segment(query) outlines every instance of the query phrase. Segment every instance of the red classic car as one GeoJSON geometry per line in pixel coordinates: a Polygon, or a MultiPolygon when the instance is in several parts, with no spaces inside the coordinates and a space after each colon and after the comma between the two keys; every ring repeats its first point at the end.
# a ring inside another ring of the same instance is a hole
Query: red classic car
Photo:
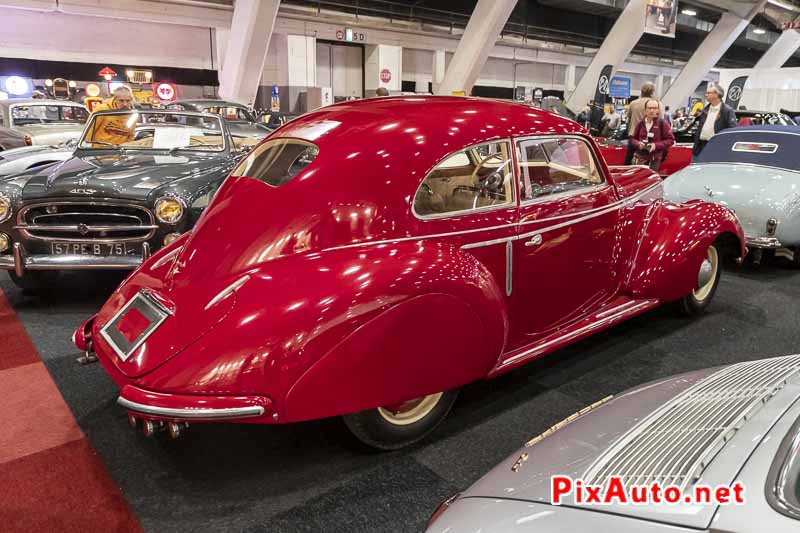
{"type": "MultiPolygon", "coordinates": [[[[608,166],[620,166],[624,165],[626,151],[628,142],[627,137],[627,124],[623,123],[622,127],[617,129],[613,136],[606,138],[599,137],[595,139],[602,155],[608,166]]],[[[691,164],[692,160],[692,143],[676,143],[668,150],[666,159],[663,160],[659,168],[658,172],[661,177],[665,178],[691,164]]]]}
{"type": "Polygon", "coordinates": [[[718,285],[722,255],[744,256],[742,229],[726,207],[700,202],[680,205],[663,202],[660,177],[641,167],[608,170],[593,141],[571,120],[521,105],[458,97],[392,97],[336,104],[299,117],[271,134],[247,156],[220,188],[193,230],[152,256],[115,291],[100,311],[76,330],[75,344],[99,360],[121,389],[118,402],[147,435],[163,429],[176,437],[191,421],[229,421],[271,424],[341,416],[351,431],[368,445],[390,450],[420,439],[444,419],[462,385],[500,374],[666,302],[678,301],[690,315],[706,308],[718,285]]]}

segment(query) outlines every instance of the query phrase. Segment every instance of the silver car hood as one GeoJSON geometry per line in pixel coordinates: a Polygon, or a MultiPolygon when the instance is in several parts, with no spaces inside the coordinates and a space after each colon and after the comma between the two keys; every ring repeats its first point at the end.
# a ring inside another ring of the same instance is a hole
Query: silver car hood
{"type": "MultiPolygon", "coordinates": [[[[704,390],[725,372],[732,376],[743,374],[741,365],[754,365],[760,362],[749,362],[716,369],[707,369],[673,377],[636,388],[617,397],[579,417],[546,437],[522,448],[501,463],[462,494],[457,501],[472,498],[512,499],[547,504],[551,502],[550,485],[551,476],[566,475],[589,482],[600,466],[625,462],[627,453],[635,453],[637,435],[646,441],[645,429],[655,429],[653,424],[676,413],[675,402],[704,390]],[[527,454],[527,460],[521,461],[523,454],[527,454]]],[[[731,484],[739,471],[777,419],[800,397],[800,356],[791,356],[795,359],[775,358],[755,372],[769,372],[783,364],[786,378],[779,376],[781,384],[767,402],[753,402],[755,407],[745,423],[732,430],[728,441],[702,456],[703,465],[698,483],[714,486],[731,484]]],[[[701,529],[708,527],[717,509],[714,505],[593,505],[577,504],[571,497],[564,500],[564,506],[701,529]]],[[[652,456],[672,449],[676,433],[669,433],[657,440],[652,456]]],[[[672,430],[680,430],[681,419],[673,420],[672,430]]],[[[764,490],[760,487],[748,487],[748,490],[764,490]]]]}
{"type": "Polygon", "coordinates": [[[774,217],[779,223],[776,236],[785,246],[800,244],[800,173],[792,170],[754,165],[729,163],[707,163],[691,165],[671,175],[664,182],[664,199],[680,203],[695,199],[727,206],[735,212],[747,237],[765,237],[767,220],[774,217]]]}

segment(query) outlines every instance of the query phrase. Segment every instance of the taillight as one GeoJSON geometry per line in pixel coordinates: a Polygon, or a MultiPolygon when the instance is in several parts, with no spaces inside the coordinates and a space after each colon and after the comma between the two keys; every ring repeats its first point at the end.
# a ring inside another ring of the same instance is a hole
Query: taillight
{"type": "Polygon", "coordinates": [[[456,493],[441,503],[439,506],[429,519],[427,527],[431,527],[441,516],[452,504],[458,497],[461,493],[456,493]]]}
{"type": "Polygon", "coordinates": [[[28,135],[25,135],[24,137],[24,141],[27,146],[32,146],[32,137],[28,135]]]}

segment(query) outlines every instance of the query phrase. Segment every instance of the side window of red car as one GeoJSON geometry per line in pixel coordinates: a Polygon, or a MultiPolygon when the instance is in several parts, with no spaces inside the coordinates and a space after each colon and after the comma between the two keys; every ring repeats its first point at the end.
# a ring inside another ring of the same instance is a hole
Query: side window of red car
{"type": "Polygon", "coordinates": [[[514,203],[514,187],[512,179],[511,145],[507,142],[493,142],[474,146],[452,154],[440,162],[421,183],[416,193],[413,207],[415,215],[423,217],[457,214],[498,206],[508,205],[514,203]]]}
{"type": "Polygon", "coordinates": [[[257,179],[275,188],[288,182],[312,163],[320,151],[317,146],[311,143],[294,139],[277,139],[261,144],[254,150],[230,173],[235,176],[244,176],[257,179]]]}
{"type": "Polygon", "coordinates": [[[585,141],[577,138],[543,138],[522,141],[518,143],[520,172],[520,188],[523,201],[597,185],[603,183],[603,179],[589,146],[585,141]]]}

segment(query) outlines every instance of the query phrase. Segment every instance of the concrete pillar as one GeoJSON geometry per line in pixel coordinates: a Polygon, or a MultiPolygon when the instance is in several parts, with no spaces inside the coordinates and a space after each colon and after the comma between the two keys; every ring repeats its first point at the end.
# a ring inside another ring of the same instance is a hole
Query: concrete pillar
{"type": "Polygon", "coordinates": [[[754,16],[761,11],[766,0],[759,2],[748,12],[743,16],[729,12],[724,13],[713,29],[706,37],[676,78],[663,98],[663,103],[673,109],[687,105],[689,96],[693,94],[700,83],[733,43],[746,28],[754,16]]]}
{"type": "Polygon", "coordinates": [[[215,62],[214,67],[218,72],[222,71],[224,61],[227,48],[227,45],[230,34],[230,28],[215,28],[214,33],[214,58],[215,62]]]}
{"type": "Polygon", "coordinates": [[[365,50],[365,57],[364,80],[366,96],[374,96],[377,87],[384,87],[391,92],[400,92],[402,85],[402,47],[398,46],[382,45],[366,45],[365,50]]]}
{"type": "Polygon", "coordinates": [[[448,95],[456,91],[463,91],[468,94],[477,80],[489,54],[498,38],[513,9],[517,5],[517,0],[479,0],[471,16],[454,56],[436,93],[448,95]]]}
{"type": "Polygon", "coordinates": [[[647,0],[630,0],[625,8],[619,16],[578,83],[574,92],[567,102],[567,106],[576,112],[586,106],[590,100],[594,99],[599,78],[605,65],[612,65],[612,73],[623,64],[643,34],[645,25],[647,0]]]}
{"type": "Polygon", "coordinates": [[[309,88],[317,86],[316,37],[304,35],[296,35],[274,34],[268,52],[262,72],[261,88],[259,92],[259,102],[262,107],[268,107],[271,99],[271,89],[273,85],[278,87],[281,111],[291,113],[302,113],[309,109],[305,100],[309,88]]]}
{"type": "Polygon", "coordinates": [[[219,70],[220,98],[250,105],[254,103],[262,75],[263,68],[278,11],[280,0],[236,0],[222,68],[219,70]]]}
{"type": "Polygon", "coordinates": [[[660,98],[663,96],[663,92],[664,76],[662,75],[658,75],[655,82],[656,88],[656,93],[655,91],[656,96],[660,98]]]}
{"type": "Polygon", "coordinates": [[[569,97],[574,91],[576,87],[576,64],[568,64],[565,70],[565,78],[564,82],[565,92],[565,96],[569,97]]]}
{"type": "Polygon", "coordinates": [[[445,75],[446,69],[446,51],[442,49],[436,49],[433,54],[432,77],[432,90],[434,94],[438,94],[438,89],[445,75]]]}
{"type": "Polygon", "coordinates": [[[800,46],[800,32],[794,29],[784,30],[781,35],[762,56],[756,64],[754,69],[775,68],[781,68],[796,51],[800,46]]]}

